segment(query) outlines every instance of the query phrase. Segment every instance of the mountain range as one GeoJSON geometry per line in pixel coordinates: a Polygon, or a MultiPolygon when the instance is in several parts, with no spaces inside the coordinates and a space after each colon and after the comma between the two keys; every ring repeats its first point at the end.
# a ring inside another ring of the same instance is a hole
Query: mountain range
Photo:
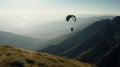
{"type": "Polygon", "coordinates": [[[38,51],[40,51],[49,53],[57,55],[62,56],[73,58],[78,60],[91,63],[99,65],[101,67],[120,67],[119,61],[120,55],[120,51],[119,53],[120,49],[119,50],[120,46],[120,16],[117,16],[112,19],[106,19],[98,20],[82,30],[79,31],[70,36],[63,41],[59,43],[45,48],[41,50],[38,51]]]}
{"type": "MultiPolygon", "coordinates": [[[[0,44],[11,45],[17,47],[28,49],[32,50],[36,50],[36,51],[45,47],[48,46],[54,45],[63,41],[70,36],[75,33],[75,32],[71,34],[70,28],[73,24],[73,27],[75,24],[75,28],[74,26],[76,32],[83,29],[94,22],[95,21],[100,20],[104,18],[108,18],[111,19],[114,17],[112,16],[103,16],[99,17],[98,16],[94,17],[82,18],[77,18],[77,22],[75,23],[63,21],[58,21],[45,24],[36,26],[34,27],[28,28],[34,31],[30,31],[25,29],[23,30],[22,28],[22,30],[28,32],[32,32],[28,34],[24,34],[23,36],[23,33],[25,33],[20,30],[16,28],[17,31],[21,31],[22,34],[21,34],[18,32],[16,33],[10,30],[8,31],[0,31],[0,44]],[[9,32],[10,31],[12,32],[9,32]],[[17,34],[18,33],[20,34],[17,34]]],[[[5,26],[3,24],[3,23],[1,25],[5,26]]],[[[2,20],[1,22],[3,22],[2,20]]],[[[9,29],[11,29],[10,27],[9,29]]]]}

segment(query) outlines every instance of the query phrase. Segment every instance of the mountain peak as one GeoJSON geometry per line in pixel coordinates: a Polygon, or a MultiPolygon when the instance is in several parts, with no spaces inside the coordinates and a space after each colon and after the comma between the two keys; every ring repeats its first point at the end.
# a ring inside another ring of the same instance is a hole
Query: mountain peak
{"type": "Polygon", "coordinates": [[[115,16],[117,17],[114,17],[112,21],[113,21],[118,24],[120,24],[120,16],[115,16]]]}

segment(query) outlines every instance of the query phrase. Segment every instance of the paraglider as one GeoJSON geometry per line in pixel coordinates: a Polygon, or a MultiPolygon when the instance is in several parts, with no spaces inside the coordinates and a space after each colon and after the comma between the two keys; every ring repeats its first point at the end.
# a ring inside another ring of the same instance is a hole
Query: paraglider
{"type": "MultiPolygon", "coordinates": [[[[68,15],[66,18],[67,23],[71,18],[75,23],[76,21],[76,16],[74,15],[68,15]]],[[[71,28],[71,32],[74,30],[72,26],[71,28]]]]}

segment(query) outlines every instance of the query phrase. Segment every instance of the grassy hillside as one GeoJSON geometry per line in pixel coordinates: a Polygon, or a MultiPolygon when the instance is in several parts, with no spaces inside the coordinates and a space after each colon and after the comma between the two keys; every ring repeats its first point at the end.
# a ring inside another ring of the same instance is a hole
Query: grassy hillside
{"type": "Polygon", "coordinates": [[[52,55],[45,53],[35,52],[31,51],[18,48],[16,48],[9,46],[0,46],[0,67],[93,67],[93,65],[91,64],[81,62],[71,59],[60,57],[52,55]]]}

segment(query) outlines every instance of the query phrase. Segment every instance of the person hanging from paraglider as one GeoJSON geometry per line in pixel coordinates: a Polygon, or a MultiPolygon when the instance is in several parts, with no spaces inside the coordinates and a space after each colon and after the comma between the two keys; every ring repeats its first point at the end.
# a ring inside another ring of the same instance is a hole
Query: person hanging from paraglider
{"type": "Polygon", "coordinates": [[[71,33],[73,30],[73,28],[71,28],[71,33]]]}
{"type": "MultiPolygon", "coordinates": [[[[68,15],[66,18],[66,20],[68,23],[71,18],[72,18],[73,21],[76,22],[76,16],[74,15],[68,15]]],[[[71,28],[71,32],[74,30],[72,26],[71,28]]]]}

